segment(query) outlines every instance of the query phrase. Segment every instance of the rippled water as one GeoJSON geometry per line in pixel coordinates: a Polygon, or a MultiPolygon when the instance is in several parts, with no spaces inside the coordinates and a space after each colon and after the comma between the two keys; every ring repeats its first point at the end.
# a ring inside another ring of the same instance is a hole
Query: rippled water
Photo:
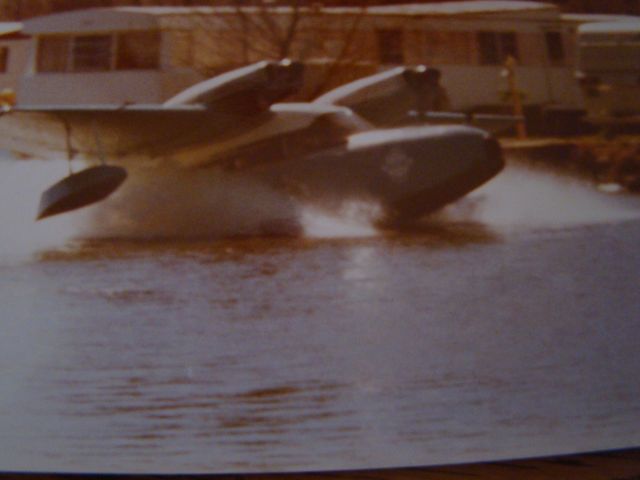
{"type": "MultiPolygon", "coordinates": [[[[34,223],[36,192],[58,174],[54,166],[6,161],[0,164],[0,211],[4,219],[0,239],[0,470],[115,472],[211,472],[338,469],[438,464],[636,446],[640,443],[640,293],[640,206],[635,198],[604,196],[568,179],[512,167],[486,187],[411,232],[381,234],[360,218],[361,206],[351,206],[337,216],[306,209],[296,210],[305,234],[295,238],[216,238],[209,222],[203,230],[168,234],[151,221],[138,228],[118,211],[118,198],[105,208],[34,223]]],[[[218,217],[223,233],[234,229],[232,217],[218,217]]],[[[267,208],[276,212],[289,211],[278,199],[267,208]]]]}

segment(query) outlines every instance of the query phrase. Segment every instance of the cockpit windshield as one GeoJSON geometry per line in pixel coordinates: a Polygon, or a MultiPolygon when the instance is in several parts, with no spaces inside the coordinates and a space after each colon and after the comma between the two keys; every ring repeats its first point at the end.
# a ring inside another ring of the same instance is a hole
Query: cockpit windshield
{"type": "Polygon", "coordinates": [[[349,136],[355,133],[371,130],[372,126],[365,120],[347,108],[339,107],[333,107],[325,113],[320,113],[307,127],[285,135],[283,138],[285,146],[285,156],[299,156],[311,154],[329,149],[346,145],[348,141],[349,136]]]}

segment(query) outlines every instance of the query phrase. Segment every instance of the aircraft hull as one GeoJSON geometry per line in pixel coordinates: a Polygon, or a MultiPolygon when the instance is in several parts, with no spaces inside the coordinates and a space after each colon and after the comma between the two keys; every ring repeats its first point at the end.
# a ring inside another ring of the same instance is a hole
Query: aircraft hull
{"type": "MultiPolygon", "coordinates": [[[[94,162],[102,146],[108,162],[124,167],[132,175],[144,165],[146,178],[153,178],[154,168],[195,171],[218,182],[221,176],[237,176],[265,186],[295,201],[333,210],[341,208],[346,202],[359,201],[379,207],[375,220],[383,226],[396,226],[409,223],[465,195],[497,174],[504,165],[498,144],[484,131],[471,127],[454,125],[409,127],[357,131],[321,145],[316,143],[323,130],[316,132],[305,130],[318,115],[313,112],[306,117],[298,112],[280,112],[259,117],[237,129],[228,123],[224,130],[232,130],[233,134],[212,139],[207,133],[218,120],[211,113],[199,110],[185,111],[177,122],[181,135],[169,135],[166,118],[147,111],[131,113],[139,121],[121,129],[125,113],[113,110],[92,121],[90,112],[17,114],[11,119],[16,122],[15,137],[6,133],[5,138],[17,141],[19,151],[42,157],[64,158],[71,155],[94,162]],[[129,148],[137,138],[139,148],[129,148]],[[59,129],[46,128],[52,122],[59,129]],[[185,133],[188,126],[194,127],[190,134],[185,133]],[[30,133],[34,139],[30,142],[26,135],[30,133]],[[157,136],[163,135],[163,143],[157,136]]],[[[65,193],[72,199],[77,192],[71,191],[65,193]]]]}
{"type": "Polygon", "coordinates": [[[346,145],[301,157],[292,157],[269,161],[238,163],[237,157],[220,168],[226,171],[234,171],[268,185],[298,200],[330,209],[339,209],[345,202],[358,201],[367,202],[379,206],[378,224],[392,227],[410,223],[460,198],[489,180],[503,169],[504,161],[497,141],[480,130],[467,127],[417,127],[380,131],[365,139],[368,134],[353,136],[346,145]]]}

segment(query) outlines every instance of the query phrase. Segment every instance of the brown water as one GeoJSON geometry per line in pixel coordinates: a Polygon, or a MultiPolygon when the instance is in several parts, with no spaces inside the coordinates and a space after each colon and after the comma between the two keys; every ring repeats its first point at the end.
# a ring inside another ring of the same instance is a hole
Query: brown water
{"type": "MultiPolygon", "coordinates": [[[[222,212],[211,209],[202,231],[167,231],[164,222],[133,222],[118,210],[118,198],[104,208],[38,223],[32,222],[38,190],[58,174],[55,167],[6,161],[0,164],[0,199],[3,222],[0,239],[0,470],[186,473],[363,468],[449,463],[638,446],[640,442],[640,206],[635,198],[605,196],[570,180],[512,167],[482,190],[411,232],[388,234],[377,232],[358,214],[363,206],[352,205],[335,216],[305,208],[295,210],[305,233],[299,238],[255,237],[223,240],[214,233],[249,229],[251,217],[237,226],[227,204],[222,212]]],[[[267,211],[283,212],[280,200],[269,205],[261,193],[261,209],[252,220],[258,225],[267,211]]],[[[251,205],[251,191],[236,204],[251,205]]],[[[149,203],[136,206],[138,215],[151,208],[149,203]]],[[[176,222],[186,214],[177,209],[176,222]]]]}

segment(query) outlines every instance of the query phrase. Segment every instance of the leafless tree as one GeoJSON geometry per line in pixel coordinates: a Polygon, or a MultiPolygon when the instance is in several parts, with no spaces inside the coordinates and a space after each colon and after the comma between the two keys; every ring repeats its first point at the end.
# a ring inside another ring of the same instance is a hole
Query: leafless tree
{"type": "Polygon", "coordinates": [[[301,96],[309,98],[349,77],[347,71],[356,62],[359,27],[365,12],[364,8],[349,9],[349,15],[333,15],[329,20],[326,10],[318,6],[308,6],[301,0],[291,0],[276,5],[262,1],[249,4],[241,0],[234,0],[232,5],[221,6],[212,3],[209,8],[203,8],[185,24],[172,43],[181,51],[180,56],[187,59],[184,63],[194,67],[205,77],[260,60],[280,60],[286,58],[304,62],[307,66],[307,86],[301,96]]]}

